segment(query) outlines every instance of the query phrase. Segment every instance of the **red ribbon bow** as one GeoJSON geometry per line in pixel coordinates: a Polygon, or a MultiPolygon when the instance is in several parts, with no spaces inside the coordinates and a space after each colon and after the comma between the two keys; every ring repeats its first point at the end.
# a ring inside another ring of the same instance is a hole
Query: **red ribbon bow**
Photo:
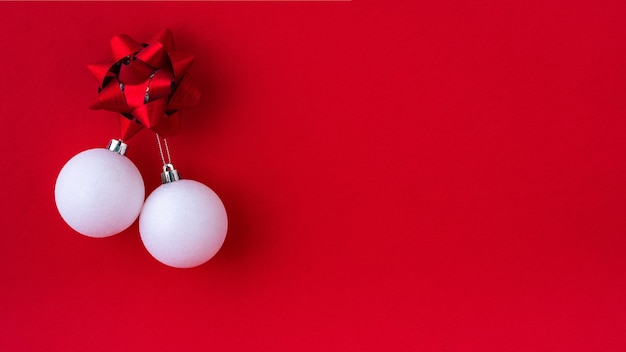
{"type": "Polygon", "coordinates": [[[175,51],[172,32],[168,29],[164,29],[146,44],[141,44],[124,34],[114,36],[111,40],[113,62],[91,65],[87,67],[100,84],[98,97],[91,103],[90,109],[101,109],[120,113],[120,138],[127,141],[144,127],[148,128],[165,137],[172,136],[178,132],[180,125],[180,115],[179,110],[196,104],[200,96],[199,90],[184,76],[194,60],[193,55],[175,51]]]}

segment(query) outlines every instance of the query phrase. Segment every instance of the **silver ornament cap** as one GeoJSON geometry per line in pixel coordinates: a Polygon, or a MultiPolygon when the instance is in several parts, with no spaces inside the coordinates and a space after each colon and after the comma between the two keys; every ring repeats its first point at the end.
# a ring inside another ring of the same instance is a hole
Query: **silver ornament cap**
{"type": "Polygon", "coordinates": [[[175,169],[174,169],[173,165],[168,163],[163,165],[163,171],[161,174],[161,178],[162,184],[171,183],[177,181],[181,179],[179,174],[177,170],[175,169]]]}
{"type": "Polygon", "coordinates": [[[108,144],[107,149],[111,151],[121,155],[125,155],[127,148],[127,144],[125,143],[120,139],[121,140],[112,139],[108,144]]]}

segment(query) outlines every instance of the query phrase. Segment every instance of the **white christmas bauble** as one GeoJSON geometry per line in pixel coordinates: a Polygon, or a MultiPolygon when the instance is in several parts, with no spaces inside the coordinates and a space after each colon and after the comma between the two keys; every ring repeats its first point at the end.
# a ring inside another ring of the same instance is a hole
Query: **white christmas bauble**
{"type": "Polygon", "coordinates": [[[81,152],[68,161],[64,166],[58,176],[55,187],[55,197],[56,205],[62,217],[71,228],[86,236],[99,238],[114,235],[128,228],[135,220],[140,213],[145,195],[145,189],[142,177],[134,164],[126,157],[104,148],[98,148],[81,152]]]}
{"type": "Polygon", "coordinates": [[[227,230],[227,215],[223,204],[215,192],[201,183],[191,180],[179,180],[169,183],[162,184],[146,199],[139,220],[139,229],[142,241],[150,254],[159,261],[166,265],[178,268],[188,268],[200,265],[212,258],[221,247],[225,239],[227,230]]]}

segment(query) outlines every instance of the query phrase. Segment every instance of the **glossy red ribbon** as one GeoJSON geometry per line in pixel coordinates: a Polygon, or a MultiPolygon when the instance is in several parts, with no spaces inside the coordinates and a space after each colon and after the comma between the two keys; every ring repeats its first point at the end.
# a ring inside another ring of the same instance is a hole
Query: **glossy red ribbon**
{"type": "Polygon", "coordinates": [[[114,36],[111,40],[113,60],[105,63],[88,65],[90,71],[100,84],[98,97],[91,103],[90,109],[101,109],[119,113],[120,129],[120,139],[127,140],[146,127],[165,137],[170,137],[178,132],[180,125],[180,110],[195,105],[199,99],[200,92],[185,75],[194,60],[194,56],[174,50],[173,35],[169,29],[164,29],[146,44],[141,44],[124,34],[114,36]]]}

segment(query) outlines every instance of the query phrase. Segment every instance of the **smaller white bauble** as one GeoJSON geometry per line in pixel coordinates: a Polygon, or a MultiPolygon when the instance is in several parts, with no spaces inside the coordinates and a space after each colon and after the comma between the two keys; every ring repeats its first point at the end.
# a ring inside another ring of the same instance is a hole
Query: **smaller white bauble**
{"type": "Polygon", "coordinates": [[[162,184],[146,199],[139,220],[139,229],[142,241],[150,254],[159,261],[169,266],[179,268],[190,268],[203,264],[214,256],[220,249],[225,239],[227,230],[227,215],[223,204],[215,192],[201,183],[191,180],[179,180],[169,183],[162,184]]]}
{"type": "Polygon", "coordinates": [[[98,148],[81,152],[68,161],[61,170],[56,181],[55,190],[55,197],[56,205],[61,216],[69,226],[78,232],[86,236],[100,238],[114,235],[128,228],[137,218],[141,210],[145,194],[145,189],[142,177],[135,165],[126,157],[104,148],[98,148]]]}

